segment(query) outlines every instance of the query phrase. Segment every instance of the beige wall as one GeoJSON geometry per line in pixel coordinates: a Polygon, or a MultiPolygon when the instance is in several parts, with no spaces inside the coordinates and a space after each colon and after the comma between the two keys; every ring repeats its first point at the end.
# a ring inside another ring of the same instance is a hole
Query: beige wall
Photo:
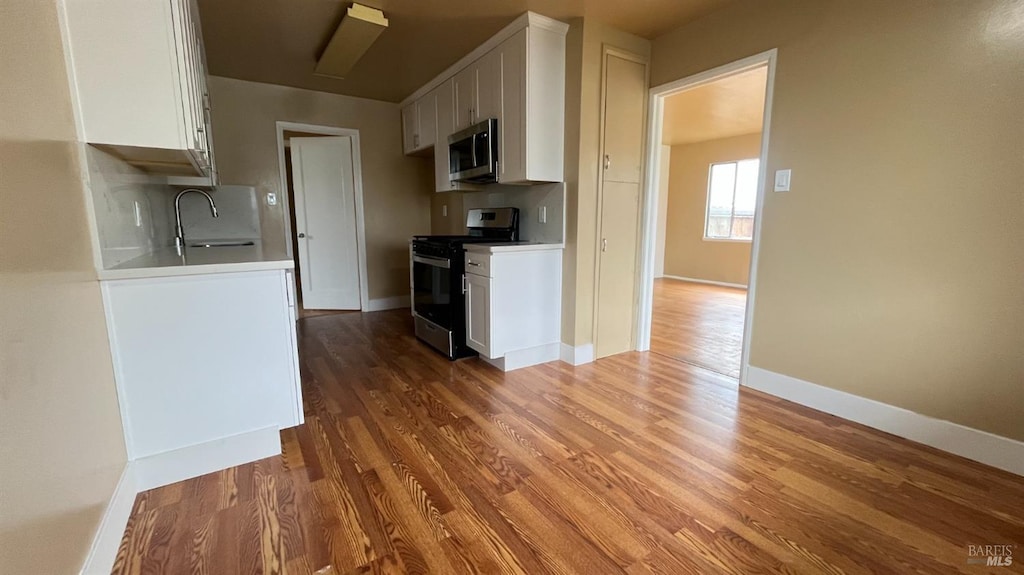
{"type": "Polygon", "coordinates": [[[466,234],[466,220],[462,192],[442,192],[431,195],[431,226],[430,233],[437,235],[461,235],[466,234]],[[445,207],[448,211],[445,216],[445,207]]]}
{"type": "Polygon", "coordinates": [[[655,40],[652,85],[661,84],[775,47],[779,50],[767,170],[793,169],[792,192],[766,195],[752,332],[752,365],[1011,438],[1024,440],[1024,255],[1024,113],[1024,4],[1014,0],[932,1],[751,0],[740,2],[655,40]]]}
{"type": "Polygon", "coordinates": [[[608,45],[649,58],[652,44],[645,39],[621,31],[591,19],[571,21],[567,41],[566,126],[566,245],[563,261],[563,292],[562,341],[568,344],[578,346],[593,342],[597,220],[601,109],[601,83],[603,46],[608,45]]]}
{"type": "Polygon", "coordinates": [[[276,121],[284,121],[360,130],[368,284],[370,299],[407,295],[409,280],[408,240],[412,235],[428,233],[430,229],[431,191],[433,187],[433,164],[431,160],[403,156],[401,145],[400,112],[396,104],[286,87],[211,76],[210,85],[214,121],[213,132],[221,183],[255,186],[259,195],[264,242],[271,247],[284,247],[284,213],[282,203],[272,207],[265,203],[265,193],[276,192],[281,199],[285,194],[281,187],[276,136],[276,121]]]}
{"type": "Polygon", "coordinates": [[[712,241],[703,239],[710,164],[758,157],[760,152],[761,134],[746,135],[672,147],[670,167],[666,230],[665,271],[666,275],[746,285],[748,281],[751,242],[733,241],[712,241]]]}
{"type": "Polygon", "coordinates": [[[0,96],[0,320],[0,573],[77,574],[126,459],[101,300],[95,269],[83,187],[55,3],[37,0],[5,0],[0,6],[0,78],[4,78],[0,96]]]}

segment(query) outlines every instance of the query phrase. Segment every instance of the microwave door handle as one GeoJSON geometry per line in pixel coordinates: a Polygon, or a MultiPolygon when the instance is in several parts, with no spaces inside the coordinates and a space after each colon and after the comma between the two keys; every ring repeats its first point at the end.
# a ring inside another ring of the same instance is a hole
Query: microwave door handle
{"type": "Polygon", "coordinates": [[[474,134],[471,138],[471,166],[474,168],[478,167],[477,156],[477,139],[480,134],[474,134]]]}

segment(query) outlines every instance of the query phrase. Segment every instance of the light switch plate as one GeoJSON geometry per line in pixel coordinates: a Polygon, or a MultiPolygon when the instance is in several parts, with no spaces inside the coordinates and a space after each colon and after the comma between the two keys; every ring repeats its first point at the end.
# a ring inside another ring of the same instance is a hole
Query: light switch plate
{"type": "Polygon", "coordinates": [[[546,223],[547,217],[546,211],[546,206],[540,206],[538,210],[538,221],[542,224],[546,223]]]}
{"type": "Polygon", "coordinates": [[[277,206],[277,198],[276,193],[270,192],[266,194],[266,202],[268,206],[277,206]]]}
{"type": "Polygon", "coordinates": [[[791,169],[785,169],[775,171],[775,177],[774,192],[786,192],[790,191],[791,175],[791,169]]]}

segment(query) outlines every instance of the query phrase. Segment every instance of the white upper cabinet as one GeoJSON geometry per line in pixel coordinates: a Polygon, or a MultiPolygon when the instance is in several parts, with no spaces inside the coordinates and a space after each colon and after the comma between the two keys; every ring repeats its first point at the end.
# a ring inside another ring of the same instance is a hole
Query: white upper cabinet
{"type": "MultiPolygon", "coordinates": [[[[438,94],[438,87],[449,85],[451,92],[451,125],[454,132],[489,118],[498,119],[499,145],[498,182],[505,184],[523,184],[564,181],[565,36],[569,25],[528,11],[475,51],[408,98],[403,109],[403,122],[408,108],[431,94],[438,94]]],[[[435,153],[437,192],[460,188],[448,182],[446,112],[440,109],[449,104],[436,99],[437,125],[435,153]],[[443,161],[436,158],[443,147],[443,161]]],[[[406,154],[419,150],[405,144],[406,154]]]]}
{"type": "Polygon", "coordinates": [[[107,151],[144,170],[160,174],[203,176],[216,182],[210,124],[210,108],[205,58],[196,0],[66,0],[67,20],[67,38],[74,78],[73,92],[77,99],[85,141],[107,151]]]}
{"type": "Polygon", "coordinates": [[[449,179],[450,170],[448,138],[455,130],[455,110],[453,80],[449,79],[443,82],[431,92],[436,96],[437,125],[436,142],[434,151],[435,171],[435,191],[440,192],[457,190],[458,186],[449,179]]]}
{"type": "Polygon", "coordinates": [[[478,69],[474,66],[469,66],[455,75],[452,81],[455,106],[455,131],[465,129],[474,123],[478,104],[477,75],[478,69]]]}
{"type": "Polygon", "coordinates": [[[402,108],[403,149],[406,154],[414,154],[432,148],[435,144],[437,133],[437,89],[402,108]]]}

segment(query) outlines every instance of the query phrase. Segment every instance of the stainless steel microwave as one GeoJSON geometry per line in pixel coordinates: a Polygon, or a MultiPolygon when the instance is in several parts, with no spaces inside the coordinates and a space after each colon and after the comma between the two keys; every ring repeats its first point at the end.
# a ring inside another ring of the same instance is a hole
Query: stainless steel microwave
{"type": "Polygon", "coordinates": [[[496,119],[488,119],[451,135],[448,139],[449,146],[450,180],[455,181],[481,184],[486,183],[494,183],[498,181],[498,139],[496,119]]]}

